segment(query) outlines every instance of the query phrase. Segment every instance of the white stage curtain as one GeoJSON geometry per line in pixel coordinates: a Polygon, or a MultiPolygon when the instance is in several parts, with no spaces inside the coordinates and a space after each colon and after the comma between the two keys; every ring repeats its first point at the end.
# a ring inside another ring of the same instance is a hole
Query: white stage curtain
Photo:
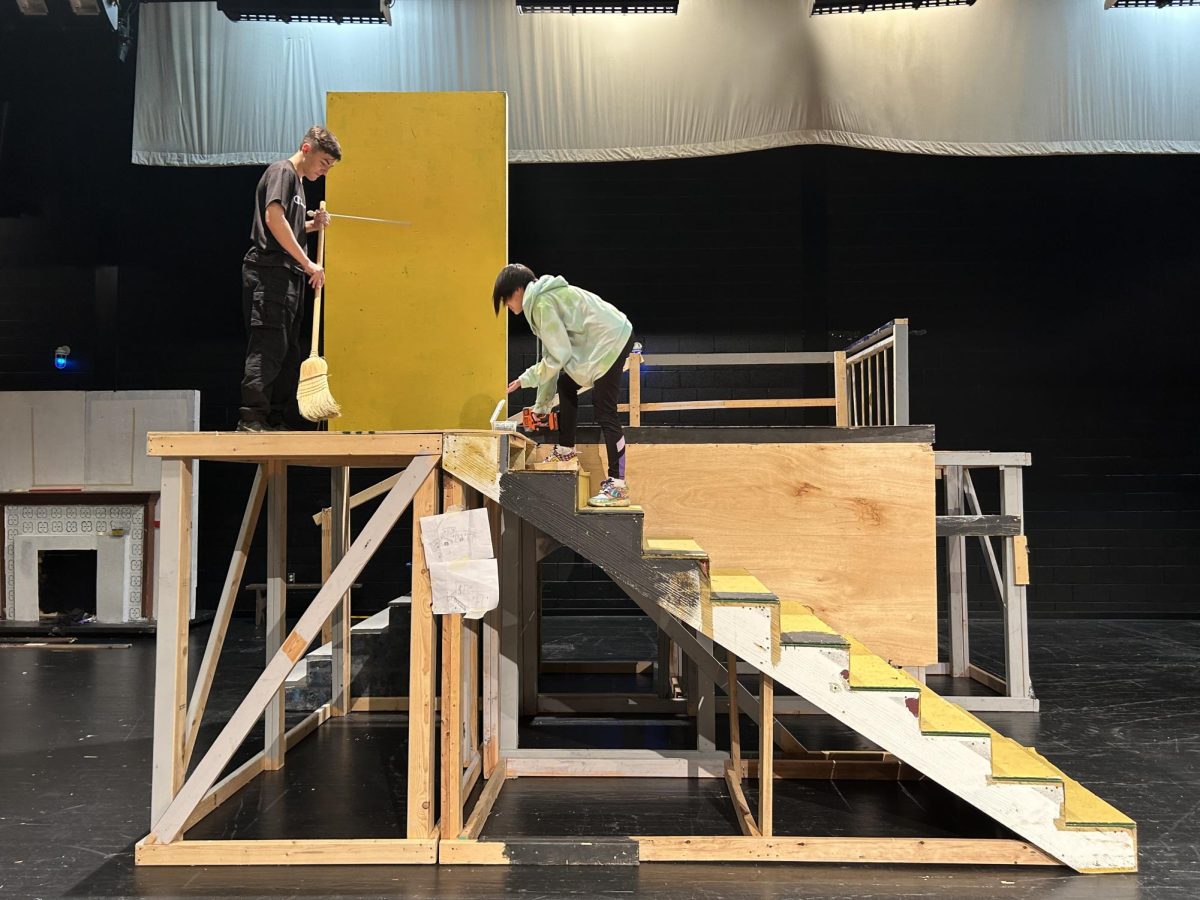
{"type": "Polygon", "coordinates": [[[231,23],[209,3],[154,3],[141,6],[132,161],[152,165],[264,164],[288,154],[309,125],[323,121],[325,92],[501,90],[510,94],[510,159],[515,162],[613,161],[711,155],[798,144],[834,144],[892,151],[966,155],[1197,152],[1200,148],[1200,8],[1103,10],[1103,0],[980,0],[972,6],[809,17],[810,0],[681,0],[679,15],[518,15],[513,0],[395,0],[392,26],[231,23]]]}

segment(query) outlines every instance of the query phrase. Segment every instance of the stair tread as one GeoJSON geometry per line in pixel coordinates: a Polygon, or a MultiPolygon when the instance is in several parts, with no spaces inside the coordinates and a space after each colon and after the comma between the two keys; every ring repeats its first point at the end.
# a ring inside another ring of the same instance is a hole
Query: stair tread
{"type": "Polygon", "coordinates": [[[995,733],[992,729],[960,706],[942,697],[927,687],[922,686],[921,691],[920,716],[920,728],[923,734],[966,736],[987,736],[995,733]]]}
{"type": "Polygon", "coordinates": [[[837,636],[838,632],[817,616],[811,608],[798,601],[780,599],[780,626],[781,632],[818,632],[837,636]]]}
{"type": "Polygon", "coordinates": [[[578,460],[563,461],[543,460],[531,462],[526,464],[525,471],[574,471],[578,469],[578,460]]]}
{"type": "Polygon", "coordinates": [[[706,557],[707,553],[697,542],[691,539],[659,538],[651,538],[645,540],[644,552],[648,555],[673,555],[706,557]]]}
{"type": "Polygon", "coordinates": [[[1003,781],[1062,783],[1064,787],[1064,806],[1062,820],[1066,826],[1077,826],[1134,828],[1136,823],[1116,808],[1064,773],[1034,749],[1025,747],[1014,740],[993,731],[992,742],[992,756],[993,778],[1003,781]]]}
{"type": "Polygon", "coordinates": [[[853,690],[906,691],[918,692],[921,684],[906,672],[891,665],[873,653],[857,640],[846,636],[850,647],[849,684],[853,690]]]}
{"type": "Polygon", "coordinates": [[[711,600],[752,600],[774,601],[778,598],[757,578],[741,568],[730,568],[726,569],[714,569],[710,576],[711,600]]]}

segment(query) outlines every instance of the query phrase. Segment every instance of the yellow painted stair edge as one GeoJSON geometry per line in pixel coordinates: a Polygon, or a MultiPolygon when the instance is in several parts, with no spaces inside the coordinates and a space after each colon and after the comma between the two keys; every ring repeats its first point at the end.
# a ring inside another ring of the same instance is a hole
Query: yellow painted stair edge
{"type": "Polygon", "coordinates": [[[1056,767],[1033,748],[1026,748],[1017,742],[993,731],[992,742],[993,778],[997,781],[1047,783],[1062,783],[1064,790],[1063,814],[1059,825],[1069,828],[1136,828],[1136,823],[1117,809],[1056,767]]]}
{"type": "Polygon", "coordinates": [[[757,578],[741,568],[728,568],[726,569],[714,569],[710,576],[710,588],[713,593],[720,593],[742,595],[753,595],[760,594],[774,598],[771,591],[757,578]]]}
{"type": "Polygon", "coordinates": [[[781,619],[781,631],[785,633],[790,632],[813,632],[840,636],[836,630],[814,614],[811,608],[798,601],[781,599],[780,603],[781,619]]]}
{"type": "Polygon", "coordinates": [[[849,645],[849,686],[854,690],[895,691],[906,691],[919,692],[922,686],[918,681],[906,672],[892,666],[886,661],[872,652],[849,634],[844,635],[849,645]]]}
{"type": "MultiPolygon", "coordinates": [[[[990,737],[993,780],[1000,782],[1062,783],[1064,791],[1063,813],[1058,825],[1065,828],[1136,828],[1136,823],[1113,806],[1064,773],[1035,750],[1024,746],[996,731],[966,710],[942,697],[901,670],[893,667],[849,635],[844,635],[850,646],[849,686],[859,690],[916,690],[920,693],[919,726],[922,734],[975,737],[990,737]]],[[[814,631],[832,634],[838,633],[806,606],[796,601],[782,600],[781,605],[781,632],[814,631]]]]}
{"type": "Polygon", "coordinates": [[[697,542],[691,539],[670,539],[652,538],[645,540],[645,551],[656,554],[663,555],[677,554],[691,556],[706,556],[707,554],[697,542]]]}

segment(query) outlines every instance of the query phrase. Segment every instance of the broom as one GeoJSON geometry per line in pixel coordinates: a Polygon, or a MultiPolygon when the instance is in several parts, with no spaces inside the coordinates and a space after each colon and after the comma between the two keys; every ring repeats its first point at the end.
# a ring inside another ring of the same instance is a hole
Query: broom
{"type": "MultiPolygon", "coordinates": [[[[340,416],[341,408],[330,392],[328,384],[328,366],[326,361],[318,355],[323,285],[316,290],[314,299],[312,340],[310,356],[302,362],[297,391],[297,399],[300,413],[307,421],[318,422],[340,416]]],[[[325,230],[321,228],[318,235],[318,264],[324,266],[325,230]]],[[[321,201],[320,208],[325,210],[325,202],[321,201]]]]}

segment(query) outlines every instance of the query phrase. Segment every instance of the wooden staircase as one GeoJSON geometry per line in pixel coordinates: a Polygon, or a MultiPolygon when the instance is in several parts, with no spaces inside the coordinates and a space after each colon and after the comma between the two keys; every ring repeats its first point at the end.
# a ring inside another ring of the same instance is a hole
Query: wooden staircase
{"type": "Polygon", "coordinates": [[[448,451],[442,462],[448,470],[565,545],[597,564],[642,607],[659,607],[722,646],[1064,864],[1081,872],[1129,872],[1137,870],[1136,824],[1037,753],[1004,736],[878,656],[848,634],[841,634],[799,601],[777,597],[750,572],[713,567],[702,547],[687,539],[645,539],[641,507],[588,509],[588,474],[571,470],[537,471],[523,469],[523,454],[483,476],[476,457],[464,466],[457,461],[469,456],[448,451]]]}

